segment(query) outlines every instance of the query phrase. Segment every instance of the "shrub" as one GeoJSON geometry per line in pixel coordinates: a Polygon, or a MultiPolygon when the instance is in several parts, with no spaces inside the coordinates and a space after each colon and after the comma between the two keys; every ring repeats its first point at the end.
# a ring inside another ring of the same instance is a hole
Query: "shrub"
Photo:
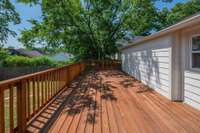
{"type": "Polygon", "coordinates": [[[46,57],[35,57],[37,58],[33,58],[29,61],[31,61],[30,65],[31,64],[34,66],[54,66],[55,65],[54,62],[53,62],[46,57]]]}
{"type": "Polygon", "coordinates": [[[11,67],[12,65],[12,67],[21,66],[27,66],[31,63],[30,62],[29,58],[20,56],[10,56],[6,58],[2,63],[3,66],[7,67],[11,67]]]}
{"type": "MultiPolygon", "coordinates": [[[[79,58],[75,57],[70,59],[71,60],[59,62],[55,62],[51,60],[47,57],[44,56],[40,57],[30,58],[22,56],[14,56],[6,54],[6,55],[2,61],[2,66],[5,67],[25,67],[27,66],[32,67],[43,66],[60,67],[65,66],[65,65],[74,63],[79,61],[79,58]]],[[[2,55],[3,57],[3,52],[2,55]]]]}
{"type": "Polygon", "coordinates": [[[5,49],[0,49],[0,60],[3,60],[9,56],[9,55],[8,51],[4,50],[5,49]]]}
{"type": "Polygon", "coordinates": [[[20,56],[8,56],[7,58],[3,60],[2,65],[5,67],[11,67],[30,66],[30,67],[33,66],[55,66],[55,65],[52,61],[45,57],[41,57],[31,58],[20,56]]]}

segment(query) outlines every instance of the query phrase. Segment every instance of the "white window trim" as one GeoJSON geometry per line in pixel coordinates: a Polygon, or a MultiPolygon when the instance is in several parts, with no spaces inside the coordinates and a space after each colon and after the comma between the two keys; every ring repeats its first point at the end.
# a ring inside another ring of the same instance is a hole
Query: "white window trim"
{"type": "MultiPolygon", "coordinates": [[[[193,43],[192,45],[192,39],[195,37],[200,36],[200,34],[194,34],[196,35],[192,35],[190,38],[190,43],[189,48],[189,52],[190,50],[189,55],[190,69],[195,71],[199,71],[200,73],[200,68],[193,68],[192,66],[192,62],[193,58],[192,60],[192,54],[198,51],[193,52],[195,51],[192,50],[193,43]]],[[[199,53],[200,53],[200,52],[199,51],[199,53]]]]}

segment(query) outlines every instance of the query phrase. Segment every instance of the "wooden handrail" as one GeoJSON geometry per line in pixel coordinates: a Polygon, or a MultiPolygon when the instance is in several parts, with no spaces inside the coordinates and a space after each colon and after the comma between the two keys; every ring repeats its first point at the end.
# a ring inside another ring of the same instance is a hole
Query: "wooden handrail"
{"type": "Polygon", "coordinates": [[[19,77],[0,82],[0,133],[9,132],[13,132],[17,131],[17,132],[21,133],[25,132],[27,124],[36,114],[40,111],[63,89],[76,77],[84,70],[86,66],[84,62],[80,62],[73,64],[69,65],[59,68],[55,68],[19,77]]]}
{"type": "Polygon", "coordinates": [[[33,77],[46,73],[52,72],[53,71],[57,71],[57,70],[72,66],[77,64],[79,63],[74,63],[76,64],[70,64],[63,67],[57,68],[53,68],[46,70],[34,73],[22,76],[10,79],[2,81],[0,81],[0,86],[5,86],[5,85],[17,82],[21,81],[21,80],[33,77]]]}

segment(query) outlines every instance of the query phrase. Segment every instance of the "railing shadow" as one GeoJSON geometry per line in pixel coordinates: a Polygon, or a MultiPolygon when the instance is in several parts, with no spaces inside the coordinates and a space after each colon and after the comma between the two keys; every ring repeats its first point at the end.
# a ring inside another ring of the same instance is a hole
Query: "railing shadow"
{"type": "MultiPolygon", "coordinates": [[[[35,118],[33,122],[29,124],[29,126],[27,130],[27,132],[33,132],[37,131],[42,132],[47,132],[58,117],[60,113],[73,117],[79,114],[84,110],[88,110],[87,117],[85,121],[85,122],[94,125],[96,122],[96,118],[101,116],[97,116],[97,112],[100,112],[100,106],[95,97],[97,93],[100,93],[100,99],[108,101],[117,101],[117,97],[114,94],[114,90],[117,88],[111,84],[104,82],[98,70],[88,70],[85,72],[73,81],[69,88],[55,98],[54,102],[48,106],[47,106],[45,110],[43,110],[37,118],[35,118]]],[[[111,76],[118,75],[117,72],[112,74],[108,76],[111,76]]]]}
{"type": "MultiPolygon", "coordinates": [[[[47,132],[52,124],[56,119],[57,117],[63,109],[64,107],[64,103],[68,101],[68,99],[73,98],[70,96],[76,92],[74,90],[76,89],[78,82],[74,81],[69,88],[66,88],[62,91],[50,101],[48,105],[47,104],[41,112],[37,112],[37,116],[32,119],[28,125],[27,128],[26,132],[28,133],[39,132],[47,132]]],[[[80,78],[79,76],[78,78],[80,78]]]]}

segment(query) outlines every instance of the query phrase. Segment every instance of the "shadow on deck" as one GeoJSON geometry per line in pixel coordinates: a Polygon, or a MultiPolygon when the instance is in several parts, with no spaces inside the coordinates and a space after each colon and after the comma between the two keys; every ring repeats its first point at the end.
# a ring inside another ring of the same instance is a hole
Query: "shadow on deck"
{"type": "Polygon", "coordinates": [[[43,132],[62,133],[69,132],[67,133],[83,132],[88,133],[92,132],[97,133],[123,133],[127,132],[132,133],[181,133],[185,132],[192,133],[199,133],[200,129],[200,112],[184,104],[172,102],[155,92],[135,79],[117,70],[93,71],[86,71],[71,83],[70,87],[65,90],[63,90],[47,108],[41,112],[29,126],[26,132],[43,132]]]}

